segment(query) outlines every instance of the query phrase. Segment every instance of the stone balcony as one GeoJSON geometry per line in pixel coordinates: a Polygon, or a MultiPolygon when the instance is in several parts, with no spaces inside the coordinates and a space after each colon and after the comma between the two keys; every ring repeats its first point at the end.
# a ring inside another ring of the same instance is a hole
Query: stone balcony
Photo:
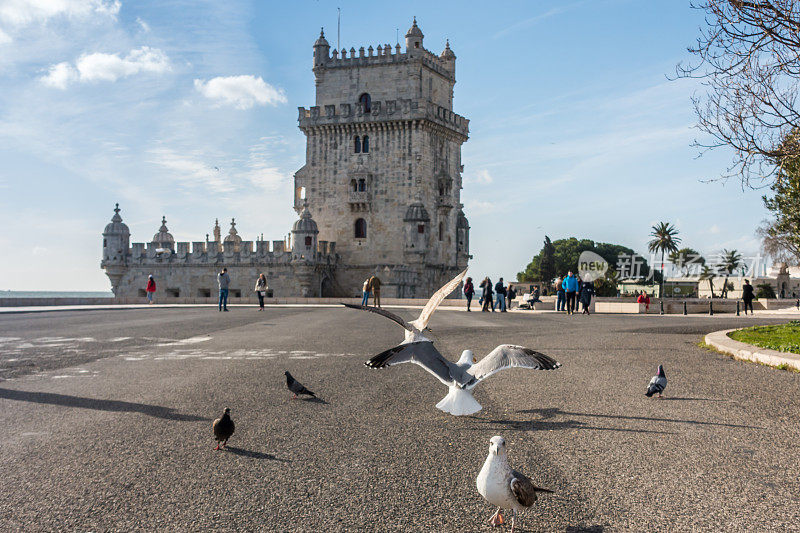
{"type": "Polygon", "coordinates": [[[351,212],[363,212],[370,211],[371,203],[369,192],[365,191],[350,191],[348,202],[350,206],[351,212]]]}

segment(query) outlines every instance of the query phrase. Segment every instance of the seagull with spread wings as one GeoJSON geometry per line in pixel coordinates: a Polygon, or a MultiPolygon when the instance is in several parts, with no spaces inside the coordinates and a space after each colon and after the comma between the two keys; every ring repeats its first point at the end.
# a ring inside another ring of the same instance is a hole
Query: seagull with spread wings
{"type": "Polygon", "coordinates": [[[435,406],[439,409],[456,416],[473,414],[483,409],[470,392],[478,383],[501,370],[515,367],[542,370],[550,370],[558,368],[562,365],[547,355],[521,346],[502,344],[493,350],[478,363],[471,350],[464,350],[458,362],[454,363],[444,357],[433,345],[433,341],[425,336],[428,324],[433,313],[445,297],[458,287],[466,273],[465,270],[435,293],[427,303],[416,320],[408,322],[391,312],[381,308],[348,304],[342,304],[348,307],[377,313],[394,321],[405,329],[405,338],[404,342],[371,358],[365,365],[371,368],[382,368],[403,363],[415,363],[436,377],[449,388],[448,394],[435,406]]]}

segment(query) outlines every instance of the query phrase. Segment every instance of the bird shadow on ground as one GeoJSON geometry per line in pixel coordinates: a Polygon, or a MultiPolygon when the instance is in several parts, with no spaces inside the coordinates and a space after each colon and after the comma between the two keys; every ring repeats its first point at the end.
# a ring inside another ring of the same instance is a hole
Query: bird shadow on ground
{"type": "Polygon", "coordinates": [[[533,409],[516,411],[520,413],[538,414],[543,419],[547,419],[557,415],[570,416],[580,416],[611,419],[640,421],[655,422],[666,422],[725,427],[735,428],[756,429],[766,429],[762,427],[747,425],[700,421],[696,420],[663,418],[646,416],[637,416],[615,415],[563,411],[558,408],[548,408],[544,409],[533,409]]]}
{"type": "Polygon", "coordinates": [[[725,399],[705,398],[682,397],[663,397],[658,401],[696,401],[719,402],[727,402],[730,401],[725,399]]]}
{"type": "Polygon", "coordinates": [[[302,398],[302,401],[310,403],[315,403],[327,405],[329,402],[321,398],[315,397],[309,397],[307,398],[302,398]]]}
{"type": "Polygon", "coordinates": [[[566,533],[602,533],[605,531],[605,527],[602,525],[595,525],[591,526],[570,526],[565,529],[566,533]]]}
{"type": "Polygon", "coordinates": [[[212,421],[208,418],[178,413],[172,409],[160,406],[113,400],[105,400],[51,393],[22,391],[18,390],[0,388],[0,399],[5,399],[35,403],[57,405],[113,412],[136,412],[159,418],[176,421],[187,421],[191,422],[212,421]]]}
{"type": "Polygon", "coordinates": [[[572,429],[579,429],[605,431],[666,434],[674,434],[674,432],[666,431],[625,428],[605,427],[601,426],[589,425],[577,420],[551,421],[541,420],[522,420],[500,419],[490,420],[482,419],[478,419],[479,421],[490,424],[499,424],[515,430],[524,431],[546,431],[572,429]]]}
{"type": "Polygon", "coordinates": [[[256,459],[266,460],[270,460],[288,463],[292,461],[286,459],[282,459],[270,454],[249,450],[244,449],[236,447],[227,446],[223,449],[236,455],[256,459]]]}

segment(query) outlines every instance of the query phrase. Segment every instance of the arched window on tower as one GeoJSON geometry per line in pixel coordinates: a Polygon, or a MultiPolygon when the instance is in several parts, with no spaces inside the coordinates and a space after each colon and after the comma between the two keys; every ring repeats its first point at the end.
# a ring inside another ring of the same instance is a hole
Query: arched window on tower
{"type": "Polygon", "coordinates": [[[363,93],[359,98],[358,103],[362,105],[363,113],[371,113],[371,96],[367,93],[363,93]]]}
{"type": "Polygon", "coordinates": [[[354,141],[354,152],[357,153],[361,153],[361,140],[359,136],[355,136],[354,141]]]}
{"type": "Polygon", "coordinates": [[[362,218],[360,218],[355,221],[355,238],[360,239],[366,239],[366,229],[367,231],[366,221],[362,218]]]}
{"type": "Polygon", "coordinates": [[[358,191],[361,192],[365,192],[366,190],[366,183],[364,178],[358,180],[358,191]]]}
{"type": "Polygon", "coordinates": [[[362,143],[362,152],[365,153],[369,153],[369,138],[366,134],[363,138],[362,143]]]}
{"type": "Polygon", "coordinates": [[[440,221],[439,224],[439,240],[442,241],[444,237],[444,222],[440,221]]]}
{"type": "Polygon", "coordinates": [[[313,240],[311,236],[306,236],[305,239],[305,245],[307,248],[312,246],[312,244],[313,240]]]}
{"type": "Polygon", "coordinates": [[[354,179],[352,179],[350,183],[350,187],[352,192],[358,192],[358,184],[356,180],[354,179]]]}

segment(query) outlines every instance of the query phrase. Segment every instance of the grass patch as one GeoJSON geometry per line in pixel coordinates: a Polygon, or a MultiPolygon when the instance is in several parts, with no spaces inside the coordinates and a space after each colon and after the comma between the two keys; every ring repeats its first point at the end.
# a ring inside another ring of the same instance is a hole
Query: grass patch
{"type": "Polygon", "coordinates": [[[787,353],[800,354],[800,321],[792,321],[786,324],[763,326],[757,326],[734,331],[729,333],[729,337],[737,341],[765,348],[787,353]]]}

